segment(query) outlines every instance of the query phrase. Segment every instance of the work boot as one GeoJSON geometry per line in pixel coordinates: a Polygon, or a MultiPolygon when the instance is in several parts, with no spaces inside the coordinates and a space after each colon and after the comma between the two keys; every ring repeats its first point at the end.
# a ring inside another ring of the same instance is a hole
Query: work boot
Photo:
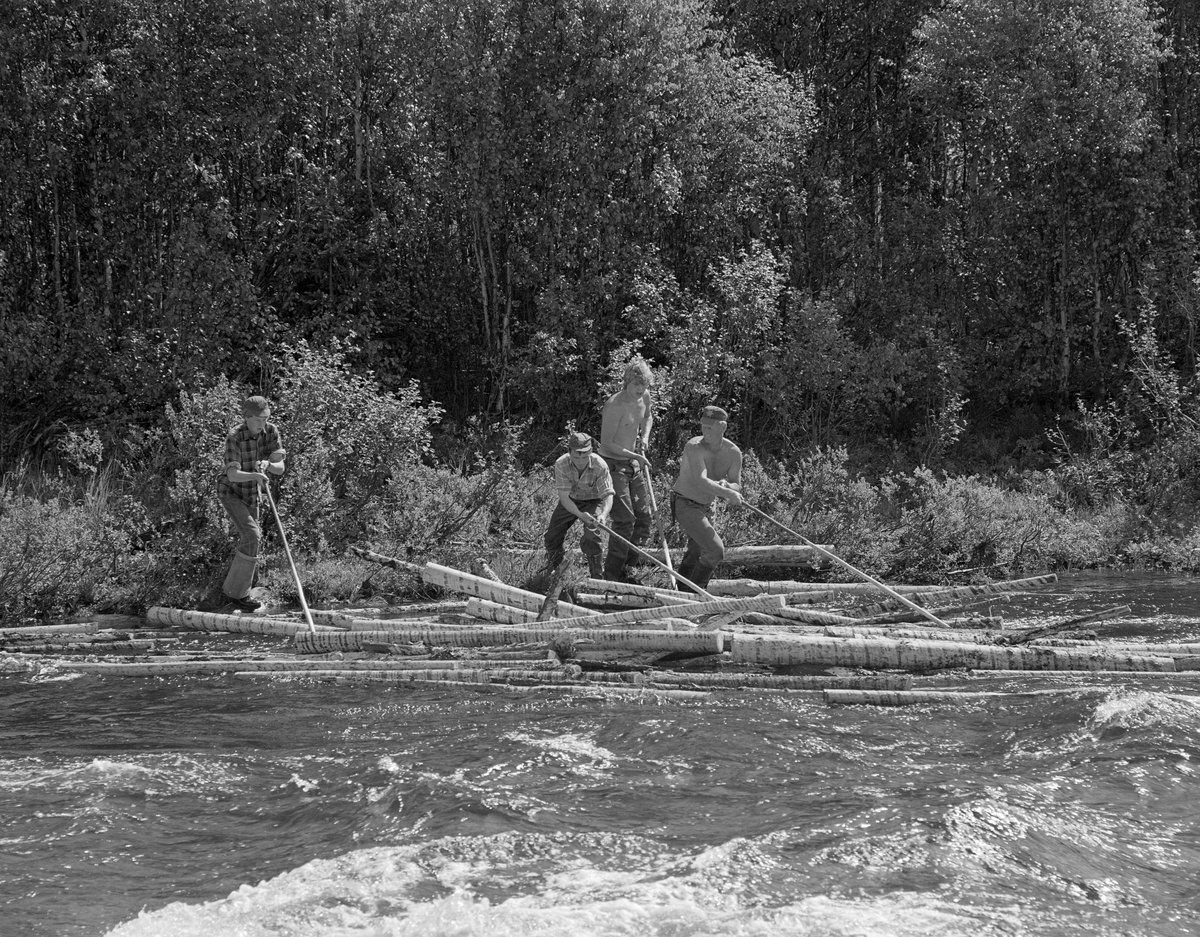
{"type": "Polygon", "coordinates": [[[694,568],[693,575],[689,577],[693,583],[701,589],[705,590],[716,568],[699,561],[694,568]]]}
{"type": "Polygon", "coordinates": [[[590,578],[596,579],[605,579],[602,558],[600,554],[585,554],[590,578]]]}

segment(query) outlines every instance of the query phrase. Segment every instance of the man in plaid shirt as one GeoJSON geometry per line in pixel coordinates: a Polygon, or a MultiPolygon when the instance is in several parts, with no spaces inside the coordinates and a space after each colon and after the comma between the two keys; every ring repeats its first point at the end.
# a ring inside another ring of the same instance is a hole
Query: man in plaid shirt
{"type": "Polygon", "coordinates": [[[586,526],[580,547],[587,560],[590,576],[602,579],[602,546],[595,522],[605,523],[612,505],[614,489],[610,471],[605,461],[592,451],[592,438],[585,433],[571,433],[568,438],[568,452],[555,461],[555,487],[559,496],[559,502],[551,516],[544,540],[549,569],[555,569],[564,559],[564,540],[569,529],[578,519],[586,526]]]}
{"type": "Polygon", "coordinates": [[[232,563],[222,588],[226,603],[241,611],[255,611],[261,604],[250,598],[262,534],[259,522],[260,504],[260,486],[268,482],[266,472],[280,476],[285,470],[284,460],[285,454],[277,427],[269,422],[270,406],[265,397],[253,396],[244,401],[242,406],[243,424],[229,433],[225,443],[224,470],[218,478],[217,490],[218,498],[230,517],[238,534],[238,542],[232,563]]]}

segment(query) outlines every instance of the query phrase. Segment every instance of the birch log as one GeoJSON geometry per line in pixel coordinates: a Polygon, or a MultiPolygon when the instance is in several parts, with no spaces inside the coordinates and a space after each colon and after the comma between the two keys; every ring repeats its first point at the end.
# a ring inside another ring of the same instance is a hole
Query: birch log
{"type": "Polygon", "coordinates": [[[30,636],[44,637],[48,635],[63,634],[90,634],[99,631],[99,625],[94,622],[37,626],[28,626],[4,628],[0,628],[0,638],[6,638],[30,636]]]}
{"type": "Polygon", "coordinates": [[[820,675],[789,675],[742,673],[688,673],[665,671],[652,671],[645,674],[646,679],[653,684],[711,686],[744,688],[791,689],[829,689],[833,688],[875,690],[905,690],[911,688],[913,679],[911,675],[830,676],[820,675]]]}
{"type": "Polygon", "coordinates": [[[584,629],[514,627],[444,628],[410,629],[406,632],[329,632],[296,635],[296,649],[304,653],[360,649],[366,645],[384,645],[401,641],[436,646],[482,647],[539,642],[546,644],[563,641],[603,648],[621,648],[635,650],[660,650],[666,652],[721,653],[723,648],[723,632],[584,629]]]}
{"type": "Polygon", "coordinates": [[[944,669],[1173,671],[1175,665],[1170,657],[1134,655],[1085,649],[1075,650],[1046,647],[1004,647],[944,641],[912,640],[901,641],[879,638],[828,638],[821,636],[778,636],[735,633],[731,656],[734,662],[780,665],[806,664],[925,671],[944,669]]]}
{"type": "MultiPolygon", "coordinates": [[[[151,607],[146,614],[147,620],[163,624],[189,627],[195,630],[238,633],[270,634],[284,636],[310,632],[307,623],[281,621],[277,619],[247,615],[232,615],[159,607],[151,607]]],[[[317,632],[339,632],[343,630],[329,625],[317,625],[317,632]]]]}
{"type": "Polygon", "coordinates": [[[696,618],[728,611],[767,610],[777,613],[784,607],[784,596],[762,596],[753,598],[731,599],[638,609],[603,614],[588,618],[560,618],[555,624],[562,626],[575,626],[600,627],[608,625],[626,624],[670,618],[696,618]]]}
{"type": "MultiPolygon", "coordinates": [[[[1058,577],[1055,573],[1042,576],[985,584],[955,587],[924,591],[907,597],[923,607],[931,607],[935,604],[960,599],[967,599],[984,595],[1001,594],[1022,591],[1056,582],[1058,577]]],[[[900,608],[901,604],[892,599],[878,601],[866,606],[858,606],[851,610],[846,610],[846,614],[861,618],[868,618],[900,608]]]]}
{"type": "MultiPolygon", "coordinates": [[[[113,676],[162,676],[203,673],[272,672],[297,672],[319,670],[369,671],[386,670],[450,670],[514,669],[512,661],[476,659],[438,660],[361,660],[347,661],[287,659],[174,660],[161,659],[153,661],[121,663],[67,661],[58,665],[64,671],[113,676]]],[[[562,670],[564,666],[557,661],[543,659],[521,661],[521,670],[562,670]]]]}
{"type": "MultiPolygon", "coordinates": [[[[429,562],[422,570],[422,578],[426,583],[464,594],[508,605],[537,613],[545,600],[546,596],[429,562]]],[[[559,601],[558,606],[559,617],[591,617],[600,614],[593,610],[559,601]]]]}

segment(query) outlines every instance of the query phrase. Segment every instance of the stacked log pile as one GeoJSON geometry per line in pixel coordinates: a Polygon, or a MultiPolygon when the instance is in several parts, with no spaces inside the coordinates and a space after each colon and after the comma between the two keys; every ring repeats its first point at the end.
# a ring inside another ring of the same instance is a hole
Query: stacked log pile
{"type": "Polygon", "coordinates": [[[909,608],[870,585],[715,579],[705,597],[671,588],[583,579],[549,610],[543,595],[500,582],[486,562],[474,566],[483,576],[431,563],[421,566],[358,549],[362,558],[407,569],[446,594],[446,600],[392,609],[313,611],[313,627],[287,613],[227,614],[153,607],[137,628],[100,622],[0,629],[0,671],[47,669],[102,678],[189,675],[481,688],[517,693],[551,692],[632,700],[701,699],[714,692],[809,693],[832,705],[954,704],[1001,695],[1088,691],[1077,685],[1046,689],[979,690],[976,683],[985,674],[1047,678],[1075,675],[1139,678],[1200,675],[1200,644],[1110,642],[1078,637],[1080,627],[1129,614],[1125,606],[1030,629],[1003,628],[996,615],[960,614],[977,603],[1054,583],[1054,575],[957,588],[898,586],[895,590],[926,609],[940,609],[943,628],[915,627],[909,608]],[[945,686],[947,674],[964,682],[962,687],[945,686]]]}

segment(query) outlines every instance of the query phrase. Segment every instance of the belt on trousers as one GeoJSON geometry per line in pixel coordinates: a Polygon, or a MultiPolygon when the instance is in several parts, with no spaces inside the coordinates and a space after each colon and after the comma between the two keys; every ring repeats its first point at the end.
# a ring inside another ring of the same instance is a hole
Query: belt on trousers
{"type": "Polygon", "coordinates": [[[707,504],[702,503],[689,498],[673,490],[671,492],[671,501],[672,521],[677,523],[676,508],[676,504],[677,500],[682,500],[691,504],[699,508],[707,510],[711,508],[711,503],[707,504]]]}

